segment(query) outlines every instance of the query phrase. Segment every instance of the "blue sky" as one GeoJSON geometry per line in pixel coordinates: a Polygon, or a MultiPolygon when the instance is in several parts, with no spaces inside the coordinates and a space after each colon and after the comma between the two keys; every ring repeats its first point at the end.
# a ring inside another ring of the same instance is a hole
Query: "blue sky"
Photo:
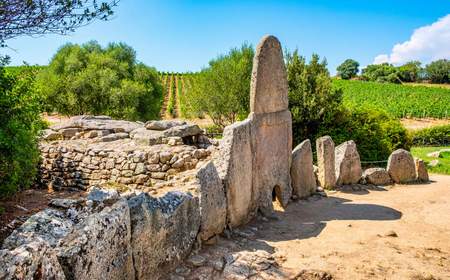
{"type": "MultiPolygon", "coordinates": [[[[334,1],[330,0],[290,1],[252,1],[154,0],[121,0],[112,20],[108,22],[95,22],[78,30],[69,36],[51,35],[42,36],[37,38],[21,37],[7,42],[12,50],[4,49],[0,51],[12,56],[12,65],[21,65],[23,60],[31,64],[47,64],[58,48],[66,42],[81,43],[91,40],[96,40],[103,45],[113,41],[122,41],[135,48],[139,60],[162,71],[196,71],[207,65],[209,60],[245,42],[255,45],[264,34],[272,34],[278,37],[285,48],[291,49],[298,48],[301,54],[308,56],[314,53],[327,58],[330,70],[333,74],[337,65],[347,58],[357,59],[362,66],[372,63],[377,56],[378,61],[399,62],[393,50],[394,45],[410,40],[415,29],[432,24],[450,13],[450,2],[446,0],[408,1],[398,0],[334,1]]],[[[436,29],[433,36],[441,36],[439,43],[440,50],[423,48],[423,43],[418,43],[422,53],[433,52],[450,59],[449,20],[436,29]]],[[[414,42],[404,48],[416,48],[407,55],[418,52],[414,42]]],[[[435,40],[423,35],[422,42],[435,40]]],[[[426,61],[429,57],[418,58],[426,61]]],[[[423,33],[429,33],[426,29],[423,33]]]]}

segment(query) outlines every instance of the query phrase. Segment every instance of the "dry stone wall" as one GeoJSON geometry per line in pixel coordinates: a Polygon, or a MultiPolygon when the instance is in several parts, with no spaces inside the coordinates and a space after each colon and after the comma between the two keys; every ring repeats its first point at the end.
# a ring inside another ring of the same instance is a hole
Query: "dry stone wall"
{"type": "Polygon", "coordinates": [[[213,146],[209,139],[202,135],[202,131],[195,125],[166,122],[167,130],[148,130],[142,124],[127,122],[127,129],[123,129],[124,123],[120,121],[90,116],[85,116],[86,120],[81,117],[74,117],[67,124],[53,127],[55,133],[70,136],[70,140],[48,140],[48,132],[40,144],[40,148],[42,157],[40,169],[40,185],[56,188],[67,187],[85,189],[89,186],[108,182],[123,184],[133,188],[151,187],[159,182],[169,179],[175,174],[188,170],[195,169],[200,162],[206,160],[212,152],[208,147],[213,146]],[[104,136],[90,137],[99,131],[105,131],[112,132],[106,136],[118,136],[114,131],[121,131],[126,137],[110,138],[105,142],[104,136]],[[160,139],[152,145],[143,144],[143,138],[153,142],[147,139],[160,139]],[[154,137],[162,133],[172,135],[165,138],[154,137]],[[78,132],[68,134],[67,130],[78,132]]]}

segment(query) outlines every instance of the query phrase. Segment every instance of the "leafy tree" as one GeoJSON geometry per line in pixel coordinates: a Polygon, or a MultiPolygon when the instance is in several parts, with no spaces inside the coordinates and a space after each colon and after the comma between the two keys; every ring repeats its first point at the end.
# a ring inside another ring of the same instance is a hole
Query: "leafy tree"
{"type": "Polygon", "coordinates": [[[40,116],[40,99],[33,89],[33,85],[35,77],[35,69],[22,67],[22,71],[15,76],[6,72],[3,66],[7,61],[3,59],[0,64],[0,174],[0,196],[8,195],[20,188],[26,188],[33,182],[37,169],[37,164],[39,160],[39,154],[37,144],[37,137],[40,130],[43,126],[40,116]]]}
{"type": "Polygon", "coordinates": [[[341,110],[342,96],[342,90],[332,88],[332,82],[327,68],[327,64],[326,60],[320,61],[319,56],[314,54],[309,63],[306,63],[305,57],[299,56],[297,49],[292,54],[287,52],[286,56],[287,74],[289,90],[289,108],[292,114],[294,143],[298,143],[308,138],[314,140],[318,135],[319,127],[325,123],[331,122],[335,115],[341,110]]]}
{"type": "Polygon", "coordinates": [[[429,80],[433,83],[450,83],[450,61],[446,59],[443,59],[432,62],[426,66],[426,73],[429,80]]]}
{"type": "Polygon", "coordinates": [[[44,69],[38,77],[37,84],[38,89],[44,97],[45,109],[50,112],[54,110],[65,115],[94,114],[105,114],[115,118],[121,118],[133,120],[146,120],[156,118],[160,110],[162,95],[162,87],[159,80],[157,71],[137,62],[135,51],[124,43],[111,43],[104,49],[96,42],[89,42],[83,45],[68,44],[61,47],[51,61],[48,68],[44,69]]]}
{"type": "Polygon", "coordinates": [[[398,75],[401,81],[404,82],[415,82],[419,80],[420,79],[421,71],[422,71],[421,66],[421,62],[417,61],[411,61],[399,67],[398,68],[398,75]]]}
{"type": "Polygon", "coordinates": [[[188,112],[192,115],[197,115],[206,114],[210,116],[214,124],[222,128],[238,120],[246,117],[249,112],[249,92],[251,75],[254,52],[252,46],[245,44],[238,48],[233,48],[225,55],[220,56],[209,62],[209,66],[197,74],[192,77],[192,81],[187,92],[186,105],[188,112]]]}
{"type": "Polygon", "coordinates": [[[6,1],[0,1],[0,42],[3,44],[7,40],[23,35],[39,35],[51,33],[65,34],[72,31],[76,28],[87,24],[95,19],[108,20],[113,13],[112,8],[117,5],[119,0],[104,1],[92,0],[28,0],[8,0],[6,1]]]}
{"type": "Polygon", "coordinates": [[[343,79],[345,79],[347,80],[352,78],[356,76],[359,71],[359,63],[356,61],[352,59],[347,59],[340,65],[337,68],[338,75],[343,79]]]}
{"type": "Polygon", "coordinates": [[[384,64],[377,64],[369,65],[365,68],[362,71],[362,77],[364,80],[378,82],[400,83],[401,82],[397,68],[391,64],[387,63],[382,63],[384,64]]]}

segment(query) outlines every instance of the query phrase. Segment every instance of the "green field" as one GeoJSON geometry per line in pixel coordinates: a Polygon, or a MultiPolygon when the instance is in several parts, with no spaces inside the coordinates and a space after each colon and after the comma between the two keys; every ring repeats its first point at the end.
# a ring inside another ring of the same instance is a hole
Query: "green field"
{"type": "Polygon", "coordinates": [[[333,79],[333,85],[342,88],[344,92],[344,105],[351,107],[373,107],[384,110],[396,117],[413,117],[424,118],[428,117],[439,118],[450,118],[450,89],[436,87],[403,85],[383,83],[370,82],[351,80],[345,80],[333,79]]]}
{"type": "Polygon", "coordinates": [[[450,148],[450,146],[446,146],[448,147],[415,147],[411,148],[411,152],[413,155],[415,157],[423,159],[427,165],[433,160],[437,160],[439,161],[438,165],[433,167],[427,166],[427,168],[430,173],[434,173],[450,175],[450,154],[449,152],[445,153],[442,153],[442,157],[437,158],[429,157],[426,155],[429,153],[441,150],[446,148],[450,148]]]}

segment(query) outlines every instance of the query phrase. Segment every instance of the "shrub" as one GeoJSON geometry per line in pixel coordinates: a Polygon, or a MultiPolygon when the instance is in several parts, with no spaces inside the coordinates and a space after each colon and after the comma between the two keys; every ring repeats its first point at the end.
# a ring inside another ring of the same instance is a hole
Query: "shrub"
{"type": "Polygon", "coordinates": [[[362,160],[367,161],[374,161],[385,160],[389,157],[390,153],[399,148],[410,149],[411,143],[406,130],[399,121],[389,116],[385,113],[381,111],[372,109],[345,109],[336,115],[332,122],[324,124],[317,135],[330,135],[333,139],[336,145],[349,140],[354,140],[357,145],[358,151],[362,160]]]}
{"type": "Polygon", "coordinates": [[[444,125],[440,126],[437,126],[416,131],[412,132],[411,135],[413,145],[420,145],[422,146],[433,145],[445,146],[450,144],[450,125],[444,125]]]}
{"type": "Polygon", "coordinates": [[[343,92],[341,88],[333,86],[324,59],[321,63],[318,55],[314,55],[308,64],[296,51],[291,55],[287,54],[287,70],[289,89],[289,106],[292,114],[294,146],[306,139],[310,139],[315,147],[315,139],[324,135],[330,135],[337,145],[345,141],[354,140],[362,159],[366,161],[386,160],[391,152],[398,148],[409,149],[410,143],[407,133],[398,120],[389,117],[386,113],[372,109],[367,109],[344,108],[342,100],[343,92]]]}
{"type": "Polygon", "coordinates": [[[450,83],[450,61],[446,59],[443,59],[432,62],[426,66],[426,73],[428,80],[429,78],[432,83],[450,83]]]}
{"type": "Polygon", "coordinates": [[[337,74],[343,79],[350,79],[356,76],[359,71],[358,66],[359,68],[359,63],[356,61],[352,59],[346,59],[342,64],[337,67],[337,74]]]}
{"type": "Polygon", "coordinates": [[[188,86],[187,95],[184,101],[185,105],[191,116],[200,116],[203,114],[208,114],[216,125],[223,127],[247,116],[249,112],[249,92],[251,75],[254,52],[253,47],[245,44],[239,49],[235,48],[230,50],[228,54],[220,56],[209,62],[209,66],[191,78],[188,86]]]}
{"type": "Polygon", "coordinates": [[[104,114],[116,118],[121,118],[133,120],[144,120],[156,118],[160,110],[162,95],[162,89],[156,70],[137,62],[135,52],[132,48],[122,43],[111,43],[104,49],[97,42],[90,42],[83,45],[68,44],[61,47],[51,61],[48,67],[39,74],[37,81],[37,88],[44,97],[47,112],[55,111],[67,115],[92,114],[104,114]]]}
{"type": "Polygon", "coordinates": [[[35,74],[32,68],[24,69],[15,76],[6,73],[3,67],[0,67],[0,176],[0,196],[10,195],[19,189],[28,188],[32,183],[37,171],[37,164],[39,160],[39,154],[37,144],[37,137],[40,130],[43,126],[40,116],[40,100],[33,89],[35,74]]]}
{"type": "Polygon", "coordinates": [[[331,121],[337,113],[342,110],[342,91],[332,87],[332,83],[326,66],[327,64],[325,60],[321,61],[318,55],[313,55],[308,65],[305,58],[298,55],[298,51],[295,51],[291,54],[287,52],[286,56],[287,74],[289,90],[289,108],[292,114],[292,122],[294,143],[298,144],[305,139],[309,139],[313,140],[317,137],[320,126],[331,121]]]}
{"type": "Polygon", "coordinates": [[[401,81],[399,76],[398,69],[394,66],[390,64],[386,63],[382,63],[384,64],[377,64],[369,65],[365,68],[362,71],[362,78],[367,81],[381,82],[381,83],[385,82],[394,83],[400,83],[401,81]]]}

